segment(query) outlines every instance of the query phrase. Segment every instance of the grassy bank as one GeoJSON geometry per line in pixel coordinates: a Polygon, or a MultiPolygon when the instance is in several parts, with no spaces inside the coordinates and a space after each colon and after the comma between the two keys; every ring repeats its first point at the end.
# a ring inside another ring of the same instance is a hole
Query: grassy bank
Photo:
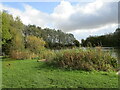
{"type": "Polygon", "coordinates": [[[57,88],[55,87],[60,88],[96,88],[117,88],[118,86],[118,76],[114,73],[116,72],[105,72],[99,71],[101,72],[93,71],[89,72],[78,70],[80,71],[76,70],[68,71],[61,69],[56,68],[47,66],[44,62],[38,62],[35,60],[19,60],[3,59],[3,67],[2,74],[3,78],[2,85],[3,88],[57,88]]]}

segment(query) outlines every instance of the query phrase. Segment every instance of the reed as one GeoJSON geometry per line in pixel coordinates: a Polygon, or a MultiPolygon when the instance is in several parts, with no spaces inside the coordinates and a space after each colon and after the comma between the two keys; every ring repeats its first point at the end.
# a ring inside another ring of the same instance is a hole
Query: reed
{"type": "Polygon", "coordinates": [[[88,49],[77,48],[73,49],[61,50],[58,52],[56,52],[56,56],[53,57],[55,58],[51,58],[53,59],[49,61],[49,63],[58,67],[70,69],[75,69],[80,70],[78,69],[85,70],[93,70],[106,71],[115,70],[117,67],[117,59],[111,56],[112,55],[108,52],[106,52],[102,51],[100,47],[96,47],[98,48],[86,48],[88,49]]]}

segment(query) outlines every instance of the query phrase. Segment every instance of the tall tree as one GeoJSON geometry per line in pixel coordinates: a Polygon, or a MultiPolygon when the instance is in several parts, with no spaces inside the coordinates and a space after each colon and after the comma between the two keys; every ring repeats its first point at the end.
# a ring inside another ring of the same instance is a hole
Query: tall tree
{"type": "Polygon", "coordinates": [[[14,50],[23,50],[24,48],[24,40],[22,30],[23,32],[24,27],[23,23],[22,23],[18,17],[17,17],[14,22],[11,23],[12,28],[11,26],[12,37],[13,36],[11,41],[12,43],[11,49],[14,50]]]}
{"type": "Polygon", "coordinates": [[[12,36],[10,32],[10,26],[11,28],[10,24],[13,19],[11,15],[7,14],[6,10],[5,12],[4,10],[2,13],[2,44],[4,44],[9,40],[13,37],[12,36]]]}
{"type": "Polygon", "coordinates": [[[0,13],[3,13],[1,14],[2,20],[2,25],[0,26],[2,26],[0,30],[2,38],[2,42],[1,40],[2,46],[2,52],[4,52],[6,54],[10,53],[9,52],[10,47],[9,49],[11,40],[12,37],[11,32],[11,28],[10,24],[13,20],[13,17],[10,15],[5,11],[4,11],[0,13]]]}

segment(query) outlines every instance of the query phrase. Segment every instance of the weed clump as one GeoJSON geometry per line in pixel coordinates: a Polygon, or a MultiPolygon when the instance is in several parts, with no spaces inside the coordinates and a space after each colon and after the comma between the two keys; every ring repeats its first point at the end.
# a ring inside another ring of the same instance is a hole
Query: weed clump
{"type": "Polygon", "coordinates": [[[76,48],[78,49],[73,49],[61,50],[58,52],[56,52],[56,56],[51,60],[50,59],[49,63],[58,67],[69,69],[85,70],[89,71],[93,70],[106,71],[115,70],[116,67],[117,69],[117,59],[111,56],[112,55],[108,52],[105,52],[103,51],[99,48],[92,49],[90,48],[84,49],[78,48],[80,49],[76,48]]]}

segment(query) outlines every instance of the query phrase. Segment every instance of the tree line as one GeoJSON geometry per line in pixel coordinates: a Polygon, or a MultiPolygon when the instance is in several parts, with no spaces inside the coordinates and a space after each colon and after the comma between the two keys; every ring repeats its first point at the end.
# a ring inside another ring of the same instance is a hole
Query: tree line
{"type": "MultiPolygon", "coordinates": [[[[1,25],[0,26],[1,29],[0,30],[1,36],[0,34],[1,39],[0,44],[1,42],[2,47],[0,47],[1,51],[2,49],[2,54],[8,55],[18,53],[30,51],[31,52],[38,53],[42,52],[45,48],[54,49],[59,49],[69,47],[75,47],[75,46],[79,47],[79,41],[75,39],[74,35],[69,33],[65,33],[60,30],[51,29],[47,28],[42,29],[41,27],[34,25],[24,25],[20,19],[19,17],[13,18],[14,17],[7,12],[8,11],[2,11],[4,12],[0,12],[1,25]]],[[[13,56],[15,56],[14,54],[13,56]]]]}
{"type": "Polygon", "coordinates": [[[93,46],[93,47],[97,46],[110,47],[120,47],[120,28],[117,28],[115,32],[114,33],[106,34],[108,35],[95,36],[91,36],[84,40],[83,38],[81,41],[81,45],[85,47],[89,46],[93,46]]]}
{"type": "Polygon", "coordinates": [[[63,48],[68,47],[78,46],[79,48],[79,44],[80,45],[78,40],[76,40],[73,34],[69,33],[70,34],[66,33],[65,33],[60,30],[51,29],[47,28],[41,29],[43,28],[33,25],[27,25],[29,26],[25,26],[25,28],[23,32],[25,36],[26,37],[30,35],[37,36],[35,37],[43,38],[43,39],[46,43],[45,47],[47,48],[54,49],[59,49],[63,48]]]}

